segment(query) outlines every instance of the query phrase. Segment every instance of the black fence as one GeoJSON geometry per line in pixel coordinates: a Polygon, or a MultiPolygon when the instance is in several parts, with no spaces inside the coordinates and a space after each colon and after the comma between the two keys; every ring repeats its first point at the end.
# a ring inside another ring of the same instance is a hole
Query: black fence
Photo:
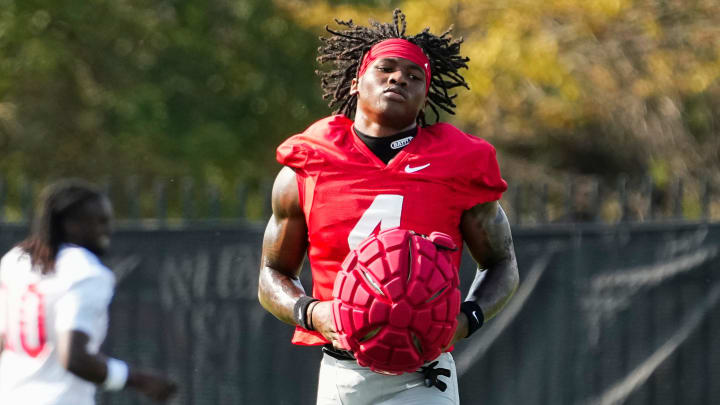
{"type": "MultiPolygon", "coordinates": [[[[720,296],[720,224],[680,222],[608,225],[591,223],[570,225],[515,226],[514,234],[522,284],[506,308],[469,340],[460,343],[455,350],[462,404],[720,404],[720,319],[717,315],[720,296]]],[[[257,277],[263,225],[258,223],[227,225],[216,223],[175,229],[145,229],[139,226],[123,227],[116,232],[112,254],[105,260],[117,275],[118,289],[111,310],[111,326],[104,351],[137,365],[165,371],[180,383],[180,393],[172,404],[314,404],[320,350],[290,345],[292,329],[263,310],[257,302],[257,277]]],[[[0,249],[5,250],[26,234],[24,225],[0,225],[0,249]]],[[[151,404],[133,393],[100,394],[99,404],[151,404]]],[[[462,288],[466,291],[475,270],[466,256],[461,271],[462,288]]],[[[309,271],[303,271],[303,284],[310,289],[309,271]]]]}

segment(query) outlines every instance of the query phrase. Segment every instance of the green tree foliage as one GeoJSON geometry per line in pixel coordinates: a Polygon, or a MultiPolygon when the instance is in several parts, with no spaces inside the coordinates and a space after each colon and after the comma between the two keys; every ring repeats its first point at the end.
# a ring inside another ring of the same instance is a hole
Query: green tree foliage
{"type": "MultiPolygon", "coordinates": [[[[184,2],[123,0],[0,0],[0,172],[10,184],[23,178],[43,183],[51,178],[70,175],[121,183],[131,176],[147,188],[157,177],[172,180],[177,194],[184,176],[219,188],[222,195],[229,195],[238,181],[266,194],[259,185],[278,170],[273,156],[277,143],[328,113],[314,74],[317,38],[334,18],[388,21],[393,7],[401,7],[408,17],[409,30],[415,32],[426,26],[439,33],[453,23],[456,35],[464,36],[463,52],[472,59],[466,75],[472,90],[459,92],[457,116],[447,117],[466,130],[488,139],[500,149],[504,174],[511,179],[552,181],[565,178],[564,174],[587,174],[613,181],[621,174],[651,176],[660,187],[677,177],[708,178],[720,185],[720,3],[714,0],[515,0],[314,0],[188,0],[184,2]]],[[[262,198],[257,194],[249,196],[257,208],[262,198]]]]}
{"type": "Polygon", "coordinates": [[[316,35],[296,25],[291,19],[264,0],[159,1],[149,2],[130,0],[0,0],[0,169],[9,183],[21,177],[40,182],[59,176],[80,176],[99,181],[120,181],[134,174],[144,183],[155,177],[187,176],[228,188],[237,181],[256,182],[278,169],[274,159],[274,145],[305,126],[310,118],[326,112],[313,72],[316,35]]]}

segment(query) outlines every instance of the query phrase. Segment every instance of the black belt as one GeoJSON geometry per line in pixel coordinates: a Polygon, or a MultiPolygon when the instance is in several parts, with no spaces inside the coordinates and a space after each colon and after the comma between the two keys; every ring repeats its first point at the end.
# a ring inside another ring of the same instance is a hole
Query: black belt
{"type": "Polygon", "coordinates": [[[332,357],[339,360],[348,360],[355,361],[356,359],[350,351],[342,350],[334,348],[331,344],[327,344],[322,347],[322,351],[332,357]]]}
{"type": "MultiPolygon", "coordinates": [[[[439,362],[437,360],[425,366],[421,367],[418,371],[424,375],[424,382],[427,387],[432,387],[434,386],[444,393],[448,385],[444,382],[437,378],[441,375],[446,377],[450,377],[451,373],[449,369],[441,368],[435,368],[439,362]]],[[[331,344],[327,344],[322,347],[322,351],[328,355],[338,360],[355,361],[356,359],[350,351],[335,349],[331,344]]]]}

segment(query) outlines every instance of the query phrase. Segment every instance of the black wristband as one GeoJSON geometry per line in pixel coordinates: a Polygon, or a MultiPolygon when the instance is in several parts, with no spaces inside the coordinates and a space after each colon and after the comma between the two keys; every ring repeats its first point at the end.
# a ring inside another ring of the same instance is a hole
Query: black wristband
{"type": "Polygon", "coordinates": [[[293,314],[293,318],[296,324],[301,327],[309,331],[315,330],[311,326],[308,321],[307,314],[307,310],[311,303],[319,300],[309,296],[301,296],[296,302],[294,306],[293,314]]]}
{"type": "Polygon", "coordinates": [[[466,301],[461,304],[460,309],[468,318],[468,333],[466,338],[468,338],[477,330],[483,325],[484,321],[484,316],[481,308],[476,302],[472,301],[466,301]]]}

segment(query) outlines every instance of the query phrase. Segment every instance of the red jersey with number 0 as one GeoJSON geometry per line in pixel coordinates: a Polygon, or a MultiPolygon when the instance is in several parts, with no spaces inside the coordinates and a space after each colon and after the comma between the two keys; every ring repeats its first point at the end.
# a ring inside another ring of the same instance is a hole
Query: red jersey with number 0
{"type": "MultiPolygon", "coordinates": [[[[441,123],[419,129],[417,134],[387,165],[371,152],[353,131],[353,121],[341,114],[318,121],[301,134],[291,137],[277,148],[277,160],[282,164],[293,168],[296,173],[300,199],[307,224],[309,244],[308,255],[312,271],[313,287],[312,296],[322,300],[330,300],[336,276],[346,255],[364,239],[380,230],[398,226],[423,234],[439,231],[450,235],[459,247],[463,244],[459,226],[462,212],[478,204],[498,200],[508,186],[500,175],[494,148],[486,141],[462,132],[451,124],[441,123]]],[[[320,334],[297,327],[292,343],[310,345],[327,343],[320,334]]],[[[458,267],[462,251],[458,250],[454,256],[458,267]]]]}

